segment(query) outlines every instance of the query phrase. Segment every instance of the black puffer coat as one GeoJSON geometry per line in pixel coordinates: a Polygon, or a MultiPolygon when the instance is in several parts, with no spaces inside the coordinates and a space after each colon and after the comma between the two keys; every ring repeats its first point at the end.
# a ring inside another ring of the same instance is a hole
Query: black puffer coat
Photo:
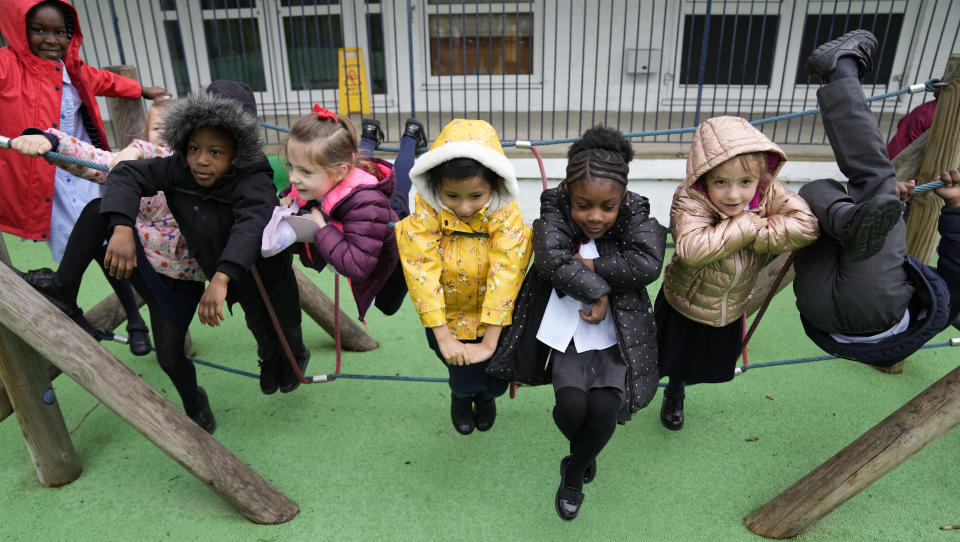
{"type": "Polygon", "coordinates": [[[665,251],[666,229],[650,216],[647,198],[628,191],[621,205],[618,219],[612,228],[596,241],[599,257],[594,259],[595,273],[573,257],[587,238],[571,218],[569,198],[565,186],[542,192],[540,218],[533,222],[534,272],[528,274],[515,305],[514,324],[505,330],[490,364],[489,373],[531,384],[548,383],[551,375],[543,370],[549,348],[535,339],[550,291],[549,286],[584,303],[593,303],[604,295],[608,296],[617,332],[619,350],[628,367],[625,385],[628,400],[618,419],[622,424],[634,413],[648,404],[655,395],[659,379],[655,322],[646,287],[660,276],[665,251]]]}

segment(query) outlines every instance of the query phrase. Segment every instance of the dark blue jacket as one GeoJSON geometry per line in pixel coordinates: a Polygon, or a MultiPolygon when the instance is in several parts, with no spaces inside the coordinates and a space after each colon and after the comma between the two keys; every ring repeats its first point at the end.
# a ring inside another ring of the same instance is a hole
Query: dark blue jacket
{"type": "Polygon", "coordinates": [[[938,249],[938,264],[936,269],[926,265],[910,256],[904,263],[908,276],[915,288],[915,294],[909,305],[911,313],[911,321],[907,330],[875,343],[838,343],[827,333],[815,328],[801,316],[801,320],[808,337],[822,349],[832,355],[880,367],[888,367],[908,357],[956,320],[960,311],[960,303],[951,305],[951,296],[960,298],[960,207],[943,206],[938,227],[942,237],[938,249]]]}

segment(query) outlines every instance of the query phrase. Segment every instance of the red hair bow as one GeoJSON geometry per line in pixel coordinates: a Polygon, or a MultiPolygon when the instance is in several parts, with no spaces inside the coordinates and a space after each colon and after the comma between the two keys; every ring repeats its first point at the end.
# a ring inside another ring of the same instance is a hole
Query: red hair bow
{"type": "Polygon", "coordinates": [[[337,116],[332,112],[327,109],[315,104],[312,110],[313,113],[316,113],[318,119],[331,119],[335,121],[335,122],[339,122],[337,116]]]}

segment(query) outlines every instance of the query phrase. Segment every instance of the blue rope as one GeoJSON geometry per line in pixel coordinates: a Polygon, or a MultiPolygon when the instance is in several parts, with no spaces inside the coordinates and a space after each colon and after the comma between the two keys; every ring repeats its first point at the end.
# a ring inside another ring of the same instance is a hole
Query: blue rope
{"type": "MultiPolygon", "coordinates": [[[[866,98],[867,103],[884,100],[908,93],[922,92],[933,92],[947,84],[935,78],[924,81],[922,90],[917,85],[866,98]]],[[[678,128],[624,133],[623,136],[629,139],[693,133],[697,127],[678,128]]],[[[520,143],[526,146],[542,146],[572,143],[578,141],[582,137],[569,137],[556,139],[525,141],[500,141],[503,148],[515,147],[520,143]]],[[[756,120],[750,123],[755,126],[760,126],[781,121],[818,114],[822,111],[818,108],[756,120]]],[[[289,132],[288,128],[264,122],[263,127],[285,132],[289,132]]],[[[380,151],[397,153],[401,149],[390,147],[376,147],[380,151]]],[[[427,147],[416,148],[417,153],[426,152],[427,147]]]]}
{"type": "MultiPolygon", "coordinates": [[[[337,374],[312,375],[304,377],[319,382],[341,378],[346,379],[444,383],[448,382],[448,378],[434,377],[420,377],[396,375],[337,374]]],[[[740,375],[750,370],[762,368],[838,359],[844,359],[831,355],[815,356],[751,364],[736,368],[736,375],[740,375]]],[[[186,356],[191,361],[212,368],[250,378],[259,379],[258,374],[193,357],[186,356]]],[[[111,340],[124,344],[128,342],[126,337],[101,329],[102,333],[96,340],[111,340]]],[[[960,346],[960,338],[949,341],[924,344],[920,349],[927,349],[954,346],[954,341],[960,346]]],[[[658,387],[665,387],[667,383],[660,383],[658,387]]],[[[151,350],[156,351],[152,345],[151,350]]]]}

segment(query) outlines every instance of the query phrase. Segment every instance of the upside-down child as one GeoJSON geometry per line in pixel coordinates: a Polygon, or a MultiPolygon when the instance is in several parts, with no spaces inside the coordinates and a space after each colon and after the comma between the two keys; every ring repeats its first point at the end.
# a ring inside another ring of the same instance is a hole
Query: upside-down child
{"type": "Polygon", "coordinates": [[[417,159],[409,175],[417,191],[414,212],[395,226],[401,262],[411,298],[425,328],[429,346],[448,367],[451,395],[451,421],[460,434],[490,430],[496,417],[495,399],[507,390],[508,383],[485,372],[503,327],[511,323],[514,302],[530,258],[530,228],[524,225],[517,202],[518,186],[514,168],[503,152],[495,130],[485,121],[456,119],[448,123],[428,151],[417,159]]]}
{"type": "Polygon", "coordinates": [[[707,119],[696,128],[687,162],[687,176],[675,192],[671,209],[671,228],[676,250],[665,268],[663,282],[655,305],[661,376],[669,377],[660,414],[661,424],[668,429],[679,430],[684,424],[685,383],[724,382],[731,380],[742,348],[743,314],[759,272],[771,255],[798,249],[813,242],[818,234],[816,219],[802,199],[785,187],[776,177],[787,158],[782,150],[743,118],[726,116],[707,119]]]}
{"type": "MultiPolygon", "coordinates": [[[[188,255],[186,244],[161,192],[155,196],[142,198],[136,222],[137,241],[142,248],[137,251],[138,264],[129,279],[149,308],[155,338],[158,363],[171,380],[181,399],[186,414],[209,433],[214,433],[216,424],[205,390],[198,386],[195,368],[184,352],[184,341],[193,312],[191,307],[186,310],[177,310],[177,304],[187,303],[202,290],[206,279],[195,260],[188,255]]],[[[95,199],[84,208],[69,239],[60,265],[55,272],[45,268],[27,272],[22,278],[89,331],[93,331],[77,306],[77,298],[84,272],[93,260],[103,266],[107,225],[100,215],[100,199],[95,199]]],[[[127,157],[134,159],[166,156],[171,153],[162,140],[162,112],[173,100],[154,101],[147,114],[144,135],[148,141],[138,139],[120,153],[101,150],[51,128],[42,136],[22,136],[12,142],[13,147],[30,147],[35,155],[50,150],[107,166],[127,157]]],[[[127,314],[131,351],[138,343],[135,332],[146,334],[146,328],[134,299],[126,301],[117,290],[127,314]]],[[[106,172],[75,165],[64,165],[73,174],[102,184],[107,178],[106,172]]],[[[107,276],[112,285],[117,279],[107,276]]]]}
{"type": "MultiPolygon", "coordinates": [[[[269,255],[289,246],[297,237],[293,226],[284,223],[285,217],[296,213],[305,214],[306,230],[298,228],[305,242],[292,245],[304,265],[321,271],[329,262],[338,273],[347,277],[358,308],[359,319],[363,321],[369,308],[374,305],[387,315],[395,314],[408,293],[400,265],[394,226],[398,220],[398,212],[406,211],[409,188],[394,198],[397,176],[392,164],[369,155],[358,148],[357,134],[349,118],[339,118],[327,109],[315,106],[312,112],[295,121],[283,147],[291,186],[281,193],[281,203],[263,234],[262,254],[269,255]]],[[[408,154],[397,159],[412,165],[416,141],[413,137],[405,137],[400,151],[408,154]]]]}
{"type": "MultiPolygon", "coordinates": [[[[161,87],[144,87],[137,81],[86,65],[79,55],[83,38],[76,10],[69,2],[58,0],[4,0],[0,5],[0,31],[10,45],[0,49],[0,133],[11,137],[29,127],[42,129],[54,128],[98,148],[109,150],[96,96],[106,96],[131,99],[152,99],[169,94],[161,87]]],[[[100,196],[100,187],[43,161],[11,153],[0,153],[0,229],[25,239],[48,242],[53,261],[59,262],[77,218],[87,203],[100,196]]]]}
{"type": "Polygon", "coordinates": [[[309,352],[303,344],[298,291],[289,250],[269,258],[258,257],[262,232],[278,202],[272,178],[274,173],[264,153],[253,93],[247,85],[231,81],[216,81],[202,92],[192,93],[171,106],[164,117],[164,138],[174,153],[168,157],[119,163],[109,174],[100,210],[112,231],[103,263],[113,276],[129,277],[136,265],[137,248],[133,229],[141,197],[151,196],[162,190],[191,252],[210,281],[205,290],[195,292],[182,307],[185,322],[195,310],[202,324],[219,327],[223,320],[222,303],[241,303],[246,323],[256,339],[261,368],[260,383],[262,393],[291,392],[301,383],[286,357],[280,338],[286,339],[301,372],[308,362],[309,352]],[[275,329],[256,283],[258,274],[279,322],[282,335],[275,329]]]}
{"type": "Polygon", "coordinates": [[[799,192],[819,219],[822,235],[819,241],[797,253],[794,286],[798,308],[805,331],[818,346],[833,355],[887,368],[908,357],[934,336],[956,320],[960,309],[960,198],[960,172],[956,169],[940,174],[945,186],[934,191],[944,200],[938,226],[941,236],[936,270],[907,255],[901,200],[911,195],[914,183],[896,183],[896,171],[891,163],[871,109],[865,100],[860,80],[872,68],[876,38],[866,30],[855,30],[817,48],[807,60],[807,69],[827,83],[817,91],[824,128],[841,170],[848,178],[846,187],[831,178],[807,183],[799,192]]]}
{"type": "Polygon", "coordinates": [[[534,270],[528,273],[517,301],[513,324],[505,331],[489,371],[496,374],[503,368],[512,368],[505,376],[544,374],[531,383],[552,382],[555,394],[554,421],[569,442],[569,454],[560,461],[561,480],[554,501],[557,513],[566,522],[576,518],[584,498],[583,485],[595,479],[598,455],[612,436],[618,421],[625,422],[655,396],[659,380],[655,327],[647,286],[660,276],[666,241],[666,229],[649,216],[649,200],[627,189],[627,177],[633,152],[630,142],[614,129],[597,126],[584,133],[583,138],[569,148],[565,180],[558,187],[542,193],[540,217],[533,224],[534,270]]]}

